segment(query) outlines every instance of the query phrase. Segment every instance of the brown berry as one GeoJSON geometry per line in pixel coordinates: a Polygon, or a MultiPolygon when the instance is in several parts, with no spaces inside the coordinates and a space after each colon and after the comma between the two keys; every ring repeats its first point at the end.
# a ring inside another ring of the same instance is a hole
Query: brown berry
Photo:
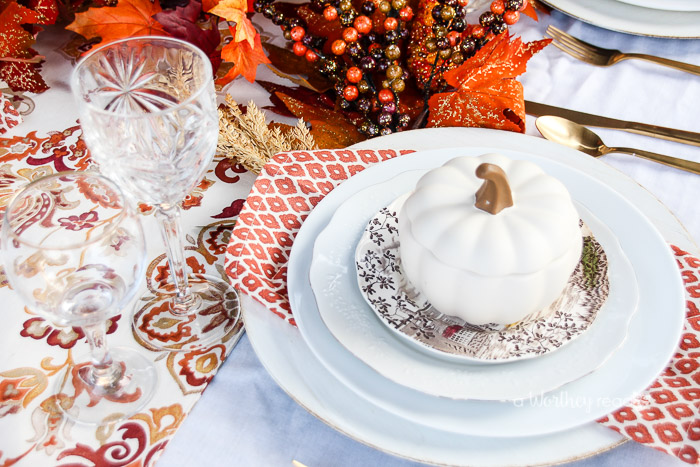
{"type": "Polygon", "coordinates": [[[386,76],[390,79],[395,79],[400,77],[403,73],[403,69],[398,65],[393,65],[389,66],[386,72],[386,76]]]}
{"type": "Polygon", "coordinates": [[[391,87],[395,92],[399,93],[404,91],[405,87],[405,81],[401,79],[396,79],[398,80],[393,81],[391,87]]]}
{"type": "Polygon", "coordinates": [[[401,54],[401,51],[399,47],[395,44],[390,44],[392,45],[387,46],[385,50],[385,56],[391,60],[395,60],[399,58],[401,54]]]}

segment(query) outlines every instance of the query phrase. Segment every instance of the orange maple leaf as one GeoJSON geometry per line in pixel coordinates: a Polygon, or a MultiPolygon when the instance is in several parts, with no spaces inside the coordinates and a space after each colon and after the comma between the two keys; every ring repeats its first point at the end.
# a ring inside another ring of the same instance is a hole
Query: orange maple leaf
{"type": "MultiPolygon", "coordinates": [[[[226,75],[216,81],[217,84],[223,85],[227,84],[240,75],[244,76],[252,84],[255,80],[257,65],[270,63],[264,52],[261,42],[259,34],[256,34],[252,45],[247,41],[236,42],[232,41],[223,47],[221,51],[221,59],[227,62],[231,62],[235,65],[230,69],[226,75]]],[[[229,27],[231,33],[235,38],[235,27],[229,27]]]]}
{"type": "Polygon", "coordinates": [[[75,20],[65,28],[80,34],[88,39],[99,37],[103,40],[96,47],[127,37],[156,35],[169,36],[162,25],[152,16],[162,11],[158,0],[119,0],[115,7],[93,7],[84,12],[75,14],[75,20]]]}
{"type": "Polygon", "coordinates": [[[255,47],[254,40],[257,33],[252,23],[246,16],[247,0],[222,0],[207,12],[218,16],[228,21],[236,23],[235,34],[232,33],[235,42],[241,42],[247,40],[251,47],[255,47]]]}
{"type": "Polygon", "coordinates": [[[459,67],[445,73],[444,77],[449,84],[457,89],[452,92],[437,93],[429,99],[429,127],[443,126],[460,126],[494,128],[520,132],[524,132],[525,112],[522,84],[514,79],[526,71],[526,62],[537,52],[550,43],[550,39],[524,43],[518,38],[513,41],[507,33],[503,33],[488,43],[476,54],[459,67]]]}

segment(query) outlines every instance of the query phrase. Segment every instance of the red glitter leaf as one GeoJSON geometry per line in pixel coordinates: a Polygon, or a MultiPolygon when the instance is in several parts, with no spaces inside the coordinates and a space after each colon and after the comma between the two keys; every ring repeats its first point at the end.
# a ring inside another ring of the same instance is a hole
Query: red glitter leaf
{"type": "Polygon", "coordinates": [[[494,128],[520,132],[525,132],[525,111],[522,85],[515,78],[526,71],[526,62],[537,52],[547,45],[551,40],[543,40],[525,43],[518,38],[513,40],[505,33],[498,36],[488,43],[476,54],[459,67],[445,73],[444,77],[448,84],[458,89],[452,92],[439,93],[432,96],[429,101],[429,127],[442,126],[460,126],[494,128]]]}

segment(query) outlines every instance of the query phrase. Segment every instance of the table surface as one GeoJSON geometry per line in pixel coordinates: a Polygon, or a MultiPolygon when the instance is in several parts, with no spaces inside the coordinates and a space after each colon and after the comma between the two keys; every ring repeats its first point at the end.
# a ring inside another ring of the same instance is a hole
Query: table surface
{"type": "MultiPolygon", "coordinates": [[[[399,466],[416,464],[381,452],[350,439],[332,429],[299,406],[272,380],[258,360],[247,337],[243,336],[158,460],[159,467],[198,465],[291,465],[293,458],[311,467],[368,465],[399,466]]],[[[637,61],[626,61],[613,67],[599,68],[578,62],[549,46],[528,63],[528,71],[519,79],[524,85],[526,99],[617,118],[699,132],[700,77],[637,61]]],[[[700,40],[673,40],[634,36],[608,31],[580,22],[554,11],[536,23],[526,18],[511,29],[525,40],[541,39],[548,24],[552,24],[586,41],[624,50],[658,55],[700,65],[700,40]]],[[[700,199],[700,186],[697,176],[622,154],[605,155],[604,161],[628,175],[646,188],[668,207],[685,226],[692,238],[700,239],[700,217],[696,211],[696,200],[700,199]]],[[[51,119],[50,127],[61,129],[74,125],[77,112],[68,92],[65,78],[37,102],[37,109],[23,123],[4,136],[23,135],[51,119]]],[[[571,463],[576,466],[611,465],[664,466],[685,465],[672,457],[630,442],[608,452],[571,463]]],[[[608,145],[636,147],[700,162],[700,148],[611,130],[598,131],[608,145]]],[[[241,103],[254,99],[259,106],[269,104],[268,95],[259,86],[239,79],[225,90],[241,103]]],[[[527,117],[527,134],[538,135],[533,118],[527,117]]],[[[271,72],[261,67],[258,75],[260,79],[275,80],[271,72]]],[[[40,42],[38,49],[50,46],[40,42]]]]}

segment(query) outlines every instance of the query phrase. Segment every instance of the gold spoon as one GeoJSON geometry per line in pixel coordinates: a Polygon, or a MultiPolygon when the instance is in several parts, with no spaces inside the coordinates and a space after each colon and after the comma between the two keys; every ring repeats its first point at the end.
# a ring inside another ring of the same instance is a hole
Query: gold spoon
{"type": "Polygon", "coordinates": [[[623,147],[609,147],[605,145],[599,136],[588,128],[563,118],[554,116],[542,116],[537,119],[535,123],[541,134],[547,139],[581,151],[594,157],[599,157],[612,152],[626,153],[682,170],[688,171],[700,175],[700,163],[690,161],[643,150],[623,147]]]}

